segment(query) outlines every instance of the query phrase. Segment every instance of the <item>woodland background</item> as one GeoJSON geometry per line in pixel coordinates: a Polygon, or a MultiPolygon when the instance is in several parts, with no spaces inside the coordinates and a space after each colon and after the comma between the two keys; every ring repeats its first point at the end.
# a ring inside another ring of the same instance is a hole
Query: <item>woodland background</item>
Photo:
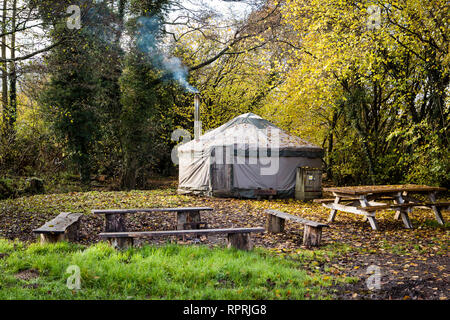
{"type": "Polygon", "coordinates": [[[177,167],[171,162],[171,150],[179,142],[170,140],[173,129],[182,128],[193,132],[193,102],[192,85],[202,94],[201,117],[204,130],[214,128],[242,113],[254,112],[284,129],[325,148],[324,166],[328,178],[336,185],[413,183],[450,187],[449,127],[450,111],[448,2],[444,0],[416,0],[356,1],[334,0],[247,0],[246,13],[224,14],[214,8],[214,3],[189,0],[117,0],[103,1],[1,0],[0,5],[1,140],[0,149],[0,199],[27,192],[25,178],[38,177],[61,192],[70,183],[79,184],[82,189],[91,189],[95,181],[107,181],[113,189],[149,188],[151,178],[176,175],[177,167]],[[77,5],[81,10],[81,28],[68,28],[69,5],[77,5]]]}

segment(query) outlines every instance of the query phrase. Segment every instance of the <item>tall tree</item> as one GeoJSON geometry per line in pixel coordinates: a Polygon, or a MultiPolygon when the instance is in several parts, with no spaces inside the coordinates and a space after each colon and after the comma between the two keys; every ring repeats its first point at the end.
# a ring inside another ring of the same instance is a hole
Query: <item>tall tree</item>
{"type": "Polygon", "coordinates": [[[69,30],[64,22],[54,25],[53,34],[53,42],[60,44],[53,49],[47,59],[49,67],[49,80],[42,95],[42,101],[45,106],[50,121],[63,140],[81,176],[81,180],[85,186],[89,186],[92,163],[96,142],[100,135],[101,127],[100,117],[109,105],[102,105],[102,100],[112,93],[106,87],[110,73],[106,63],[111,62],[112,53],[109,48],[110,44],[106,39],[112,39],[114,33],[113,22],[110,10],[105,2],[95,3],[91,1],[82,1],[78,4],[82,10],[81,29],[69,30]]]}
{"type": "MultiPolygon", "coordinates": [[[[9,123],[9,115],[7,111],[8,109],[8,70],[7,63],[3,61],[2,66],[2,98],[3,120],[4,124],[9,123]]],[[[2,17],[2,26],[1,51],[1,55],[3,59],[7,59],[7,45],[6,41],[7,23],[7,0],[3,0],[2,17]]]]}
{"type": "Polygon", "coordinates": [[[449,184],[448,137],[449,119],[448,90],[449,81],[448,26],[445,22],[449,4],[445,1],[367,1],[313,0],[306,2],[299,0],[287,0],[284,9],[285,22],[298,34],[295,56],[298,61],[283,89],[286,93],[282,103],[275,101],[274,106],[282,112],[278,116],[279,123],[305,135],[312,135],[318,142],[332,139],[327,158],[333,163],[337,182],[345,183],[345,176],[351,176],[352,183],[380,183],[406,181],[421,183],[449,184]],[[295,121],[295,114],[302,114],[302,121],[295,121]]]}
{"type": "Polygon", "coordinates": [[[14,125],[16,121],[17,115],[17,82],[16,63],[14,60],[16,56],[16,24],[17,4],[17,0],[12,0],[11,34],[10,51],[10,56],[12,61],[10,62],[9,79],[9,91],[10,89],[9,98],[9,105],[8,109],[9,119],[9,124],[10,130],[14,135],[14,125]]]}

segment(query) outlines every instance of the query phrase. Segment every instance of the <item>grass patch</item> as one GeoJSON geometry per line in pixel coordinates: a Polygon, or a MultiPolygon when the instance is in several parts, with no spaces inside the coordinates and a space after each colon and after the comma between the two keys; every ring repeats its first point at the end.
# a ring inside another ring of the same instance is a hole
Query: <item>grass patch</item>
{"type": "Polygon", "coordinates": [[[434,228],[439,228],[445,230],[450,228],[450,222],[445,222],[444,225],[440,225],[436,220],[427,219],[423,221],[423,224],[426,226],[434,228]]]}
{"type": "MultiPolygon", "coordinates": [[[[330,298],[327,288],[337,282],[345,280],[303,270],[301,260],[311,261],[314,257],[304,256],[298,259],[284,259],[264,249],[258,249],[248,252],[231,249],[216,248],[212,249],[204,246],[180,246],[176,245],[154,246],[145,246],[141,248],[131,248],[125,251],[116,251],[105,243],[100,243],[87,247],[62,242],[44,245],[36,244],[26,245],[22,243],[0,240],[0,299],[323,299],[330,298]],[[69,290],[66,285],[67,278],[71,275],[65,271],[71,265],[76,265],[80,268],[81,290],[69,290]]],[[[317,255],[322,259],[326,255],[317,255]]]]}

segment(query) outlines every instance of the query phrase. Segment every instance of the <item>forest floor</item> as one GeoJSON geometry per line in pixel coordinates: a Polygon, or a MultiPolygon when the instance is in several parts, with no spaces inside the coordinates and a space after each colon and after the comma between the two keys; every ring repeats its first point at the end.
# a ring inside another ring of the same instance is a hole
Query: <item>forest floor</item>
{"type": "MultiPolygon", "coordinates": [[[[319,249],[309,250],[301,246],[303,226],[287,221],[285,232],[280,234],[252,234],[254,244],[287,259],[307,250],[319,259],[303,260],[303,268],[309,272],[318,272],[330,277],[346,277],[359,279],[345,284],[340,283],[327,289],[333,299],[426,299],[447,300],[449,296],[449,254],[448,249],[450,241],[449,223],[444,226],[438,225],[431,210],[413,210],[410,216],[414,229],[405,229],[401,220],[394,220],[394,211],[383,211],[376,214],[381,231],[373,231],[367,222],[363,222],[362,217],[338,211],[336,221],[323,230],[323,244],[319,249]],[[381,279],[379,288],[368,290],[368,283],[375,283],[374,271],[378,271],[381,279]]],[[[63,211],[83,212],[80,244],[89,245],[100,241],[98,234],[103,231],[103,217],[90,214],[91,209],[193,206],[209,206],[215,209],[210,212],[202,212],[202,221],[208,222],[208,228],[243,227],[259,227],[265,225],[264,209],[277,209],[317,221],[326,222],[329,210],[318,204],[291,199],[277,200],[247,200],[212,198],[178,195],[173,185],[166,183],[164,187],[153,190],[121,192],[107,191],[76,192],[40,195],[0,201],[0,238],[13,239],[28,242],[36,241],[31,231],[63,211]]],[[[171,213],[131,214],[127,218],[127,230],[143,231],[148,230],[170,230],[175,228],[175,215],[171,213]]],[[[170,241],[182,244],[201,243],[211,247],[224,246],[225,237],[194,238],[183,241],[174,237],[170,241]]],[[[167,243],[168,239],[149,241],[153,244],[167,243]]],[[[444,220],[449,221],[450,215],[448,211],[443,211],[444,220]]]]}

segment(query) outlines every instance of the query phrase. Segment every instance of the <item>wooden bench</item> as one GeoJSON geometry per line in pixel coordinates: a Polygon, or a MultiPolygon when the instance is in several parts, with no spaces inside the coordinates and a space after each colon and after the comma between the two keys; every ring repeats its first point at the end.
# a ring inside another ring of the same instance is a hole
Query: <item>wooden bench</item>
{"type": "Polygon", "coordinates": [[[37,229],[33,230],[33,233],[40,235],[40,239],[41,243],[52,243],[65,240],[70,241],[74,241],[78,239],[79,235],[79,219],[82,215],[82,213],[63,212],[53,219],[45,223],[44,225],[37,229]]]}
{"type": "MultiPolygon", "coordinates": [[[[317,203],[319,204],[326,203],[330,203],[334,202],[334,199],[329,198],[326,198],[322,199],[313,199],[313,203],[317,203]]],[[[355,198],[349,198],[346,200],[351,201],[358,200],[355,198]]]]}
{"type": "Polygon", "coordinates": [[[210,211],[214,208],[206,207],[180,207],[176,208],[152,208],[130,209],[117,209],[95,210],[90,211],[94,214],[105,214],[105,225],[104,232],[126,232],[125,221],[125,214],[140,213],[167,212],[176,212],[177,216],[177,230],[183,230],[193,224],[205,223],[200,221],[200,211],[210,211]]]}
{"type": "Polygon", "coordinates": [[[359,210],[363,210],[367,212],[372,212],[380,210],[395,210],[396,212],[395,218],[397,221],[401,216],[404,223],[407,228],[412,228],[412,225],[408,215],[412,208],[426,208],[424,209],[430,208],[434,210],[438,208],[442,208],[447,209],[450,203],[446,202],[429,202],[425,203],[421,202],[408,202],[404,203],[399,203],[383,205],[363,206],[358,206],[357,209],[359,210]]]}
{"type": "Polygon", "coordinates": [[[389,209],[396,210],[402,208],[409,208],[421,206],[426,205],[422,203],[403,203],[401,204],[384,205],[368,206],[359,206],[357,207],[358,209],[368,211],[368,212],[380,210],[385,210],[389,209]]]}
{"type": "Polygon", "coordinates": [[[254,190],[254,193],[257,199],[257,200],[261,200],[262,197],[268,197],[269,200],[272,200],[274,195],[275,197],[277,193],[277,191],[271,188],[269,189],[263,189],[257,188],[259,189],[254,190]]]}
{"type": "Polygon", "coordinates": [[[424,206],[431,207],[436,207],[443,208],[445,210],[450,210],[450,202],[428,202],[424,204],[426,205],[424,206]]]}
{"type": "Polygon", "coordinates": [[[304,229],[303,240],[303,245],[307,247],[315,246],[319,246],[321,241],[322,229],[324,227],[330,227],[326,224],[320,223],[289,214],[276,210],[266,210],[267,218],[267,231],[271,233],[279,233],[284,231],[285,220],[289,220],[297,222],[302,224],[306,227],[304,229]]]}
{"type": "Polygon", "coordinates": [[[265,228],[227,228],[223,229],[214,229],[180,230],[160,231],[138,232],[108,232],[100,233],[100,238],[105,238],[116,248],[123,249],[133,245],[133,238],[148,238],[166,236],[184,236],[188,234],[199,235],[222,234],[227,234],[228,247],[234,247],[243,250],[251,250],[253,246],[250,236],[250,233],[255,232],[264,232],[265,228]]]}
{"type": "MultiPolygon", "coordinates": [[[[314,199],[313,202],[316,203],[322,204],[333,203],[335,200],[335,198],[326,198],[322,199],[314,199]]],[[[358,201],[361,199],[358,197],[346,197],[341,199],[340,198],[340,202],[349,202],[358,201]]],[[[385,196],[377,198],[377,199],[382,200],[394,200],[394,197],[385,196]]]]}
{"type": "Polygon", "coordinates": [[[410,208],[414,207],[423,208],[437,207],[447,209],[450,207],[450,202],[435,202],[437,203],[428,202],[424,203],[420,202],[406,202],[408,203],[384,205],[369,206],[363,207],[364,206],[359,206],[356,208],[367,211],[387,210],[391,209],[393,210],[397,210],[403,208],[410,208]]]}

